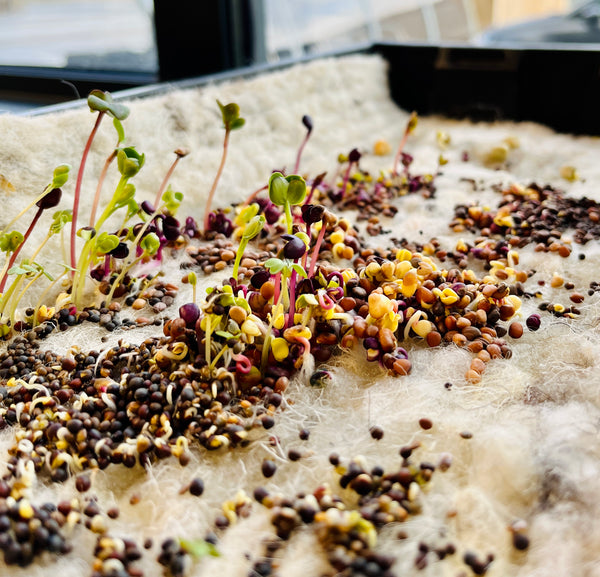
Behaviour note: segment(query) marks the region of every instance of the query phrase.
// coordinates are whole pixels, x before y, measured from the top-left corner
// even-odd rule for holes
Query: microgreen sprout
[[[264,215],[255,215],[244,228],[242,234],[236,255],[233,271],[233,278],[237,279],[239,266],[244,252],[248,242],[258,235],[265,225],[266,220]]]
[[[228,150],[229,138],[231,131],[239,129],[245,124],[245,119],[239,116],[240,111],[239,106],[235,103],[231,103],[224,105],[217,99],[217,103],[220,109],[225,130],[225,134],[221,161],[207,199],[203,221],[205,235],[209,230],[209,226],[210,222],[209,218],[212,203],[217,186],[224,168]]]
[[[288,233],[291,234],[293,230],[293,221],[291,209],[291,205],[299,205],[303,203],[307,193],[306,184],[304,180],[301,176],[294,174],[286,176],[279,172],[274,172],[269,179],[269,195],[270,199],[274,204],[284,207],[287,225]]]
[[[52,188],[46,192],[46,194],[36,203],[38,209],[31,223],[19,244],[13,249],[12,254],[6,268],[10,269],[13,266],[20,252],[36,225],[44,210],[55,207],[60,201],[62,194],[61,188]],[[0,280],[0,294],[4,291],[6,280],[6,273],[5,271]],[[62,177],[59,181],[63,182]],[[66,182],[66,177],[63,181]]]
[[[113,101],[112,94],[98,90],[93,90],[88,97],[87,103],[91,112],[98,112],[96,121],[85,145],[78,172],[74,194],[73,207],[73,214],[71,226],[71,235],[70,239],[71,243],[70,252],[71,268],[75,270],[77,265],[76,254],[77,221],[83,176],[88,155],[94,139],[105,113],[121,122],[129,115],[129,109],[124,105]]]
[[[154,207],[158,207],[158,206],[162,197],[164,199],[163,193],[167,187],[169,181],[176,167],[180,160],[189,154],[189,152],[187,149],[179,148],[174,151],[176,157],[171,165],[164,178],[157,192],[154,203]],[[168,206],[166,207],[170,210]]]
[[[301,157],[304,149],[309,139],[313,129],[313,123],[311,117],[305,114],[302,118],[302,123],[307,130],[307,132],[299,148],[294,169],[294,173],[298,173]]]
[[[409,136],[415,129],[418,123],[418,117],[417,112],[413,111],[408,119],[406,127],[404,132],[403,137],[398,147],[394,161],[392,171],[392,176],[396,177],[398,173],[397,170],[403,151]]]
[[[350,151],[348,158],[348,165],[345,173],[343,182],[341,190],[341,199],[343,199],[347,190],[349,180],[352,168],[357,165],[361,157],[361,153],[355,148]]]

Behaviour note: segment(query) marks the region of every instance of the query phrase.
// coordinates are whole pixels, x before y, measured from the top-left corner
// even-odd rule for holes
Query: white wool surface
[[[466,551],[496,556],[487,574],[492,577],[600,576],[600,338],[598,297],[586,297],[580,318],[570,321],[543,315],[541,330],[510,342],[514,357],[490,362],[479,386],[466,383],[471,354],[454,346],[430,349],[417,342],[405,343],[414,367],[409,377],[391,377],[364,361],[363,350],[346,353],[328,363],[334,379],[323,389],[310,388],[302,375],[292,382],[273,430],[257,432],[250,447],[217,453],[195,450],[192,462],[184,469],[173,459],[161,462],[146,471],[113,466],[94,473],[92,490],[105,510],[118,505],[121,517],[109,521],[109,534],[142,540],[152,536],[155,547],[138,563],[148,577],[162,574],[156,559],[161,541],[167,537],[202,538],[225,502],[260,485],[290,497],[300,492],[310,493],[325,482],[348,500],[327,457],[337,451],[344,462],[361,454],[369,467],[380,464],[388,471],[400,465],[399,447],[419,441],[413,460],[437,463],[444,452],[453,455],[448,472],[435,471],[431,485],[421,497],[423,513],[381,532],[377,550],[396,556],[395,575],[452,576],[473,574],[461,559]],[[303,156],[301,172],[313,176],[326,170],[330,179],[337,169],[337,156],[356,147],[365,154],[360,163],[374,171],[390,168],[393,156],[373,157],[372,145],[383,137],[395,147],[400,140],[409,114],[397,108],[388,94],[386,62],[376,56],[352,56],[316,61],[254,78],[130,101],[131,115],[124,123],[129,143],[146,153],[146,164],[135,180],[140,198],[152,200],[177,147],[190,148],[191,154],[181,161],[170,183],[186,195],[180,212],[202,219],[203,205],[221,157],[223,129],[215,99],[238,102],[247,126],[231,135],[229,155],[214,206],[241,200],[265,183],[273,169],[293,169],[297,148],[305,132],[300,120],[305,113],[313,118],[315,129]],[[552,184],[574,195],[600,199],[600,140],[556,134],[548,128],[529,123],[474,124],[434,117],[421,119],[405,150],[414,156],[413,172],[435,172],[440,151],[435,143],[438,129],[451,136],[435,199],[425,201],[418,195],[399,198],[396,218],[381,223],[391,233],[369,239],[373,246],[387,246],[391,235],[422,243],[435,236],[446,250],[452,250],[460,237],[448,228],[456,204],[477,201],[494,208],[501,197],[491,187],[498,184]],[[66,161],[73,166],[72,180],[65,186],[62,208],[69,208],[79,157],[95,118],[85,108],[35,118],[0,116],[0,173],[17,188],[15,193],[3,192],[0,228],[48,183],[54,166]],[[219,545],[222,557],[205,559],[193,565],[191,575],[245,576],[264,552],[263,541],[273,536],[268,510],[254,502],[251,515],[225,532]],[[525,288],[542,291],[544,299],[568,305],[568,290],[551,288],[548,281],[556,271],[585,294],[600,265],[600,253],[597,242],[575,247],[570,258],[521,249],[521,267],[537,270]],[[95,537],[79,525],[70,536],[75,550],[65,558],[44,557],[26,569],[0,567],[0,575],[72,577],[89,574]],[[281,576],[334,575],[312,533],[304,527],[278,553]],[[63,353],[73,345],[101,349],[121,339],[135,343],[162,331],[156,327],[104,334],[84,325],[64,335],[56,334],[41,345]],[[110,122],[103,123],[86,168],[79,224],[84,226],[100,169],[116,139]],[[458,552],[440,562],[430,553],[428,567],[419,571],[414,563],[420,541],[433,547],[453,542]],[[75,496],[73,479],[62,485],[37,483],[35,503]],[[510,150],[504,167],[485,167],[484,154],[508,138],[518,139],[520,147]],[[508,526],[519,518],[527,522],[531,545],[525,553],[514,550]],[[206,491],[200,499],[178,491],[197,475],[204,480]],[[3,471],[14,430],[0,433],[0,463]],[[263,479],[259,466],[266,456],[276,461],[278,470],[272,479]],[[572,184],[560,178],[560,167],[575,165],[582,179]],[[525,299],[518,318],[523,322],[541,301]],[[191,287],[183,285],[174,308],[190,299]],[[371,439],[369,428],[380,424],[385,434],[381,441]],[[287,459],[288,449],[299,448],[305,456],[295,463]],[[167,278],[178,284],[181,274],[176,263],[169,268]],[[434,422],[427,432],[418,425],[423,416]],[[297,438],[302,427],[311,430],[308,442]],[[129,504],[132,494],[141,497],[138,505]],[[466,151],[470,162],[460,160]],[[213,276],[203,286],[216,283]],[[400,529],[408,538],[398,539]]]

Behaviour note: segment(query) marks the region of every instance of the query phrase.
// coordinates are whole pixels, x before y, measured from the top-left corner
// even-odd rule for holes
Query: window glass
[[[67,68],[91,70],[107,70],[153,72],[158,68],[154,37],[153,0],[0,0],[0,65]]]
[[[583,43],[600,41],[600,0],[587,1],[583,0],[264,0],[266,56],[271,61],[287,57],[321,52],[374,41],[422,42],[435,44],[443,42],[476,43],[493,43],[516,42],[525,44],[544,42]]]

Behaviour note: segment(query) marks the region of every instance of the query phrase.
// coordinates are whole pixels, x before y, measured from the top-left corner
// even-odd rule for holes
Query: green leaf
[[[194,540],[179,539],[180,547],[194,558],[201,558],[207,556],[219,557],[220,554],[214,545],[202,539]]]
[[[82,238],[86,242],[91,239],[96,235],[96,230],[92,227],[82,227],[76,233],[78,237]]]
[[[245,227],[242,234],[242,237],[247,240],[251,240],[253,238],[258,235],[263,228],[266,221],[265,215],[255,215]]]
[[[304,200],[306,196],[307,191],[306,184],[303,178],[297,175],[290,175],[285,178],[289,184],[287,192],[287,201],[291,204],[296,205],[301,204]]]
[[[214,334],[223,338],[228,339],[232,338],[235,336],[231,333],[226,331],[219,330],[214,332]]]
[[[297,274],[298,275],[304,278],[307,278],[307,273],[303,267],[299,264],[298,263],[294,263],[291,267]]]
[[[124,128],[121,122],[118,118],[114,117],[113,120],[113,125],[117,133],[118,137],[118,141],[119,143],[124,141],[125,137]]]
[[[244,123],[244,119],[240,118],[239,115],[240,111],[239,107],[236,103],[232,103],[224,105],[217,99],[217,103],[220,109],[222,117],[223,123],[226,129],[233,130],[242,127]]]
[[[129,205],[134,198],[136,190],[136,186],[129,182],[123,189],[119,197],[115,201],[114,210],[118,210],[124,206]],[[135,213],[138,209],[136,202]]]
[[[230,130],[236,130],[240,129],[244,126],[245,122],[245,118],[238,118],[231,122],[230,126]]]
[[[168,211],[174,216],[184,198],[183,193],[173,191],[170,185],[169,186],[162,196],[162,200],[164,203]]]
[[[109,234],[103,231],[97,238],[95,242],[95,246],[97,254],[106,254],[116,248],[119,244],[119,237],[113,234]]]
[[[146,253],[151,256],[155,255],[160,247],[160,240],[156,233],[152,232],[144,236],[140,242],[140,246],[144,251]]]
[[[287,198],[289,182],[280,172],[274,172],[269,179],[269,185],[268,187],[270,200],[275,204],[281,206],[285,205]]]
[[[284,269],[285,263],[281,260],[276,258],[272,258],[265,261],[264,266],[268,269],[271,274],[276,274],[280,272]]]
[[[91,111],[104,112],[108,114],[112,117],[122,121],[129,115],[129,111],[128,107],[122,104],[115,102],[109,92],[105,92],[96,89],[91,91],[87,100],[88,105]]]
[[[8,254],[13,252],[20,246],[24,239],[23,234],[18,231],[5,232],[7,233],[0,234],[0,250]]]
[[[53,221],[51,225],[49,230],[51,234],[58,234],[64,227],[68,223],[72,222],[72,210],[61,210],[54,213],[53,217]]]
[[[190,271],[187,276],[189,284],[194,287],[195,286],[197,285],[197,276],[195,272],[194,271]]]
[[[145,161],[145,155],[139,153],[132,147],[126,147],[119,150],[117,154],[117,160],[119,172],[125,177],[130,178],[136,175],[143,166]]]
[[[69,172],[71,167],[67,164],[62,164],[54,169],[52,184],[48,186],[50,189],[59,188],[63,186],[67,181],[69,176]]]

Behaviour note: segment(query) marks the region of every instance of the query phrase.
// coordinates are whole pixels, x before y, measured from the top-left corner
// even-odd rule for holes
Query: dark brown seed
[[[89,474],[84,474],[77,477],[75,481],[75,486],[77,491],[83,493],[88,491],[91,487],[91,480]]]
[[[513,533],[513,540],[512,538],[514,548],[521,551],[525,550],[529,547],[530,541],[528,537],[524,534],[519,532]]]
[[[299,438],[302,440],[308,440],[308,439],[310,435],[310,431],[307,429],[301,429],[299,433]]]
[[[382,427],[377,425],[376,425],[372,427],[371,426],[370,431],[371,437],[376,440],[380,440],[382,439],[384,435],[384,431]]]
[[[430,419],[426,418],[421,418],[419,421],[419,425],[420,425],[422,429],[427,430],[431,429],[433,425],[433,423]]]
[[[288,452],[288,458],[292,461],[298,461],[302,456],[301,452],[296,449],[290,449]]]
[[[269,478],[273,476],[277,469],[275,462],[269,459],[264,459],[262,463],[261,469],[262,473],[265,478]]]
[[[194,478],[191,482],[189,486],[189,491],[192,495],[196,496],[200,496],[203,494],[204,490],[204,482],[199,478]]]
[[[464,439],[471,439],[473,435],[472,434],[472,433],[468,431],[464,431],[460,433],[460,436]]]

